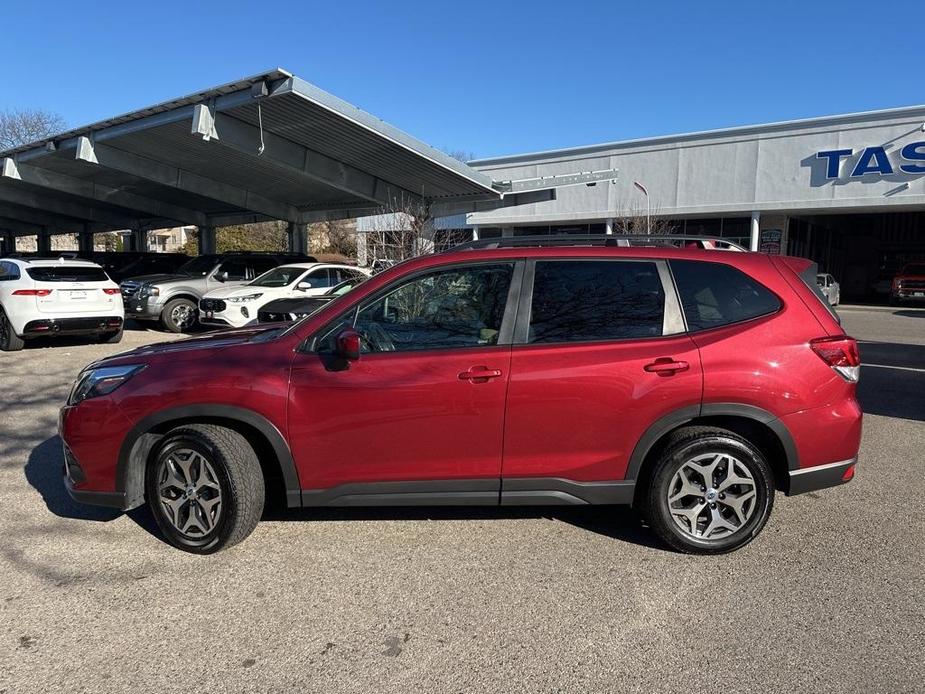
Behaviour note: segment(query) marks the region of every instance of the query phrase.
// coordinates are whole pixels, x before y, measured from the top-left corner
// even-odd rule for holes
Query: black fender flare
[[[688,406],[669,413],[654,422],[639,439],[630,457],[625,476],[625,480],[636,480],[646,458],[653,447],[665,434],[678,427],[701,417],[732,416],[753,420],[766,426],[777,436],[782,445],[789,471],[799,469],[799,458],[796,446],[788,429],[781,420],[771,413],[759,407],[736,403],[713,403],[709,404]]]
[[[144,504],[144,465],[151,451],[161,438],[161,434],[151,433],[159,426],[174,420],[181,426],[183,420],[206,419],[224,419],[242,423],[258,431],[269,443],[279,463],[286,491],[287,506],[301,506],[301,488],[292,453],[285,438],[275,425],[262,415],[250,409],[222,404],[201,403],[170,408],[153,413],[138,421],[124,439],[120,449],[116,473],[116,492],[124,494],[126,510]]]

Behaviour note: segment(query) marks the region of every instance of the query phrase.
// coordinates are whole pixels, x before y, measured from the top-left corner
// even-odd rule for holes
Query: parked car
[[[315,261],[313,257],[301,254],[278,253],[235,252],[231,253],[201,255],[184,264],[173,273],[143,275],[125,280],[120,284],[125,304],[125,315],[136,320],[147,321],[159,321],[165,329],[177,333],[187,332],[198,323],[198,302],[207,292],[220,287],[234,287],[247,283],[267,271],[284,263]]]
[[[187,552],[210,553],[248,537],[262,515],[265,495],[279,489],[291,507],[432,504],[540,505],[631,504],[641,511],[658,537],[679,551],[710,554],[732,551],[757,537],[771,513],[776,489],[792,495],[845,483],[855,474],[863,417],[855,396],[860,367],[858,349],[816,287],[816,266],[808,260],[755,253],[661,247],[611,247],[583,242],[581,246],[472,248],[419,257],[376,275],[307,318],[288,326],[256,326],[141,348],[91,364],[79,375],[59,419],[66,460],[65,484],[75,500],[130,510],[147,502],[167,540]]]
[[[109,266],[103,265],[109,277],[118,283],[126,279],[143,275],[176,273],[178,269],[189,261],[190,257],[185,254],[177,253],[143,252],[145,253],[129,253],[127,262],[119,263],[117,259],[109,258]]]
[[[293,322],[313,313],[332,300],[346,293],[360,284],[366,279],[366,275],[359,275],[355,278],[346,280],[327,290],[321,295],[299,298],[279,299],[266,303],[258,312],[258,322]]]
[[[925,261],[906,264],[896,275],[893,280],[890,297],[890,303],[897,304],[906,301],[925,300]]]
[[[816,282],[822,293],[831,306],[837,306],[840,302],[840,285],[831,274],[825,273],[818,273],[816,277]]]
[[[0,260],[0,351],[13,351],[22,349],[26,340],[36,337],[67,335],[94,335],[102,342],[117,343],[122,339],[123,323],[123,307],[118,286],[110,279],[99,265],[79,260],[62,257],[57,259],[33,259],[8,257]]]
[[[207,293],[199,302],[200,323],[225,327],[242,327],[257,319],[260,308],[275,299],[315,297],[324,294],[334,286],[346,280],[355,280],[366,275],[364,271],[352,266],[326,263],[299,263],[282,265],[266,272],[243,286],[223,286]]]

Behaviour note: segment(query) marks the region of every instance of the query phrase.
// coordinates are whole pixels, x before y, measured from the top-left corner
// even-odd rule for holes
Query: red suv
[[[419,258],[394,266],[295,324],[254,327],[141,348],[92,364],[80,374],[60,415],[67,488],[77,501],[129,509],[148,503],[167,540],[187,552],[208,553],[241,541],[255,528],[268,495],[284,494],[288,506],[632,504],[641,510],[655,533],[678,551],[722,553],[743,546],[761,531],[771,512],[775,489],[793,495],[851,480],[859,449],[862,414],[855,396],[859,351],[817,290],[815,265],[804,259],[656,244],[628,247],[601,239],[542,246],[515,238]]]

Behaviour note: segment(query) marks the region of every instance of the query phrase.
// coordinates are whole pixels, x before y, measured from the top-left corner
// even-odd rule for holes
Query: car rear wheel
[[[11,324],[2,310],[0,310],[0,351],[17,351],[23,349],[25,343],[23,339],[16,335]]]
[[[168,433],[146,470],[146,492],[149,505],[160,529],[170,543],[182,550],[200,554],[209,554],[242,541],[254,530],[262,514],[265,495],[262,471],[254,450],[245,437],[233,430],[216,425],[196,424],[182,426]]]
[[[164,327],[168,330],[175,333],[182,333],[194,327],[198,319],[198,309],[195,303],[190,300],[182,298],[178,298],[170,301],[166,304],[161,315],[161,321]]]
[[[724,429],[703,427],[689,427],[673,434],[664,447],[652,473],[645,500],[645,515],[650,526],[665,543],[682,553],[717,554],[733,551],[747,544],[762,530],[771,513],[775,488],[772,470],[760,451],[744,438]]]

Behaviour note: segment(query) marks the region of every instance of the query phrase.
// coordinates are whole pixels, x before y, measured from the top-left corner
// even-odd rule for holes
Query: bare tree
[[[318,238],[319,253],[340,255],[346,258],[356,258],[357,252],[357,236],[355,220],[336,220],[322,222],[312,225],[309,235]]]
[[[467,150],[459,149],[443,148],[443,152],[453,158],[464,163],[474,160],[476,156],[474,152]]]
[[[0,149],[8,149],[42,140],[63,131],[67,127],[64,119],[58,114],[37,109],[20,109],[16,110],[0,110]]]
[[[624,210],[624,214],[615,218],[614,223],[614,233],[632,235],[667,235],[681,233],[677,222],[660,216],[658,208],[650,210],[648,216],[645,208],[641,208],[637,205],[632,207],[620,205],[620,208]]]
[[[381,207],[371,219],[371,229],[366,232],[367,262],[372,267],[392,264],[433,250],[433,225],[434,219],[431,199],[402,195]]]

